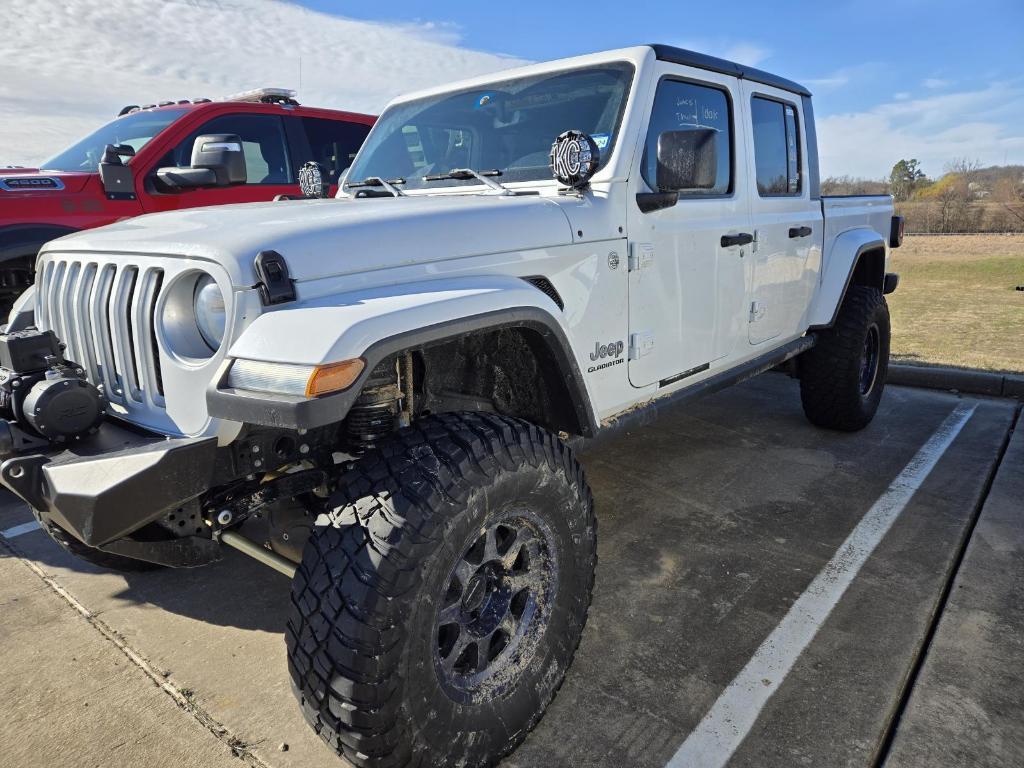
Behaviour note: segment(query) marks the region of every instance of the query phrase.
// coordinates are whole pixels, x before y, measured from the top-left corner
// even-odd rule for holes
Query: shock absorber
[[[396,429],[402,396],[398,373],[398,358],[390,357],[378,364],[371,373],[360,395],[349,411],[344,423],[344,432],[349,449],[357,452],[363,452],[373,447],[384,437]]]

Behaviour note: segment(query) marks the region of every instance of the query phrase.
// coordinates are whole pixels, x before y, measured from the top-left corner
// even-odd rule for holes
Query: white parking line
[[[958,405],[862,519],[742,670],[723,692],[703,719],[667,764],[666,768],[719,768],[725,765],[751,729],[765,704],[778,688],[803,650],[807,647],[868,558],[974,412],[976,406]]]
[[[40,528],[38,521],[33,520],[33,521],[12,527],[6,530],[0,531],[0,536],[6,539],[12,539]]]

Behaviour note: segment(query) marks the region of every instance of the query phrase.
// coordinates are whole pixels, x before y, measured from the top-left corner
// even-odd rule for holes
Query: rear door
[[[308,161],[316,161],[330,181],[332,195],[336,193],[338,178],[350,165],[372,126],[363,123],[304,116],[286,117],[286,126],[291,144],[295,167],[299,168]]]
[[[742,81],[744,99],[749,117],[747,153],[748,172],[753,182],[751,190],[751,216],[755,239],[753,245],[753,281],[750,299],[748,330],[749,343],[755,345],[779,338],[789,338],[799,333],[816,277],[820,254],[822,221],[820,205],[811,199],[805,171],[806,139],[801,100],[797,94],[749,81]]]
[[[679,191],[676,205],[645,213],[630,205],[629,313],[630,339],[629,381],[636,387],[657,384],[668,386],[708,369],[714,361],[728,356],[740,340],[745,348],[748,246],[723,244],[722,236],[749,233],[746,167],[743,162],[743,114],[739,104],[739,84],[732,76],[662,62],[640,161],[638,191],[657,191],[657,143],[662,131],[715,130],[718,175],[712,188]]]

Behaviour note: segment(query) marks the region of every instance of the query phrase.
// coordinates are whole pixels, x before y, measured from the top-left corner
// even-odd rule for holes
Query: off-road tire
[[[815,346],[799,358],[800,391],[803,408],[808,419],[817,426],[844,431],[857,431],[868,425],[876,413],[885,386],[890,350],[890,320],[888,307],[881,290],[855,285],[849,288],[833,327],[818,332]]]
[[[157,570],[165,567],[158,564],[126,557],[105,551],[86,545],[56,525],[41,520],[41,526],[60,547],[74,556],[107,570],[130,573]]]
[[[591,493],[572,451],[553,435],[527,422],[494,414],[441,414],[424,418],[361,457],[343,477],[328,515],[321,516],[306,546],[293,583],[291,608],[286,634],[290,677],[308,723],[337,753],[360,768],[460,766],[466,768],[490,766],[514,749],[541,717],[562,682],[580,640],[590,603],[596,563],[596,524]],[[517,516],[535,521],[544,538],[535,562],[558,565],[531,617],[546,617],[538,634],[514,647],[515,652],[483,663],[501,672],[477,690],[454,689],[439,660],[444,651],[440,638],[453,628],[440,619],[446,610],[465,611],[474,589],[452,592],[475,546],[491,546],[488,532]]]

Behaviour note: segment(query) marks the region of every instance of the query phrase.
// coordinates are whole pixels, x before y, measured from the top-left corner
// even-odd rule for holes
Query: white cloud
[[[298,87],[300,56],[302,83],[298,98],[305,104],[375,113],[399,93],[520,64],[517,59],[458,48],[458,28],[446,23],[381,24],[349,20],[311,11],[281,0],[63,0],[59,3],[34,0],[3,0],[4,55],[0,60],[0,165],[36,163],[114,116],[123,105],[202,96],[215,97],[260,86]]]
[[[722,57],[748,66],[756,66],[771,56],[771,51],[766,48],[752,44],[740,43],[727,47]]]
[[[842,67],[829,74],[813,77],[800,76],[796,77],[796,81],[806,86],[816,95],[825,94],[836,91],[850,85],[856,86],[876,79],[887,72],[887,68],[885,64],[873,61],[865,61],[858,64]]]
[[[804,78],[800,82],[808,88],[815,91],[826,90],[833,90],[848,84],[850,80],[849,76],[845,73],[838,72],[829,76],[817,78]]]
[[[922,81],[922,86],[928,89],[933,90],[942,89],[950,85],[950,81],[937,78],[928,78]]]
[[[939,175],[947,163],[960,156],[980,161],[983,165],[1024,162],[1024,89],[1017,83],[994,82],[984,89],[893,101],[860,112],[831,114],[825,109],[819,109],[817,122],[822,172],[824,176],[850,175],[877,178],[887,175],[899,158],[918,158],[929,175]]]
[[[893,98],[898,101],[903,101],[911,98],[911,94],[908,92],[898,92],[893,95]]]
[[[753,43],[735,43],[725,39],[703,39],[694,39],[678,40],[670,44],[686,49],[714,56],[749,66],[756,67],[772,55],[772,50]]]

